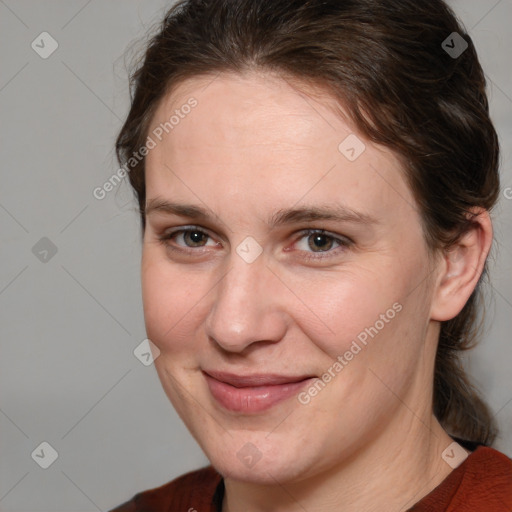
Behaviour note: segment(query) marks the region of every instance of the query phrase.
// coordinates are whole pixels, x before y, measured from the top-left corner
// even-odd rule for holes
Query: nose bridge
[[[279,321],[277,307],[269,302],[277,300],[268,288],[270,271],[266,266],[264,256],[260,255],[250,262],[233,250],[230,259],[229,270],[217,285],[213,304],[206,321],[207,334],[226,350],[240,352],[253,342],[260,341],[276,341],[282,334],[282,326]]]

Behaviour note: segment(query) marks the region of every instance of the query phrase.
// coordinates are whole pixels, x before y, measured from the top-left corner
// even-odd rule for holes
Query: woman
[[[139,203],[143,230],[142,284],[146,329],[155,351],[155,366],[167,396],[213,465],[136,496],[115,511],[406,511],[510,511],[512,507],[512,460],[490,446],[498,433],[493,418],[459,364],[459,353],[475,341],[478,294],[493,236],[490,214],[499,192],[497,135],[489,118],[484,76],[471,40],[442,0],[188,0],[171,8],[133,77],[134,93],[131,109],[117,141],[118,158],[128,173]]]

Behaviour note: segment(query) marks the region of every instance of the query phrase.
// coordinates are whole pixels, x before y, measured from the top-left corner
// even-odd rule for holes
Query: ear
[[[474,290],[482,273],[492,243],[493,233],[491,218],[488,211],[482,208],[471,209],[473,225],[450,249],[443,252],[438,264],[439,271],[433,297],[431,311],[431,320],[446,321],[455,317],[462,309]]]

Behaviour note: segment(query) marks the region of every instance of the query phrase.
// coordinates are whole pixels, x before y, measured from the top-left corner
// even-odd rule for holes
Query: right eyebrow
[[[170,215],[174,215],[196,219],[206,220],[212,217],[206,209],[195,205],[175,203],[159,198],[149,199],[146,204],[144,213],[147,216],[155,212],[162,212]]]

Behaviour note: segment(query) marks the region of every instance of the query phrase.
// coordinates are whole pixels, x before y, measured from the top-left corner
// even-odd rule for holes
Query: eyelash
[[[321,229],[307,229],[300,232],[298,237],[294,243],[296,243],[302,239],[317,234],[325,236],[338,244],[337,250],[330,249],[325,251],[311,252],[312,255],[304,256],[304,259],[309,260],[320,260],[333,257],[333,253],[338,255],[338,252],[343,251],[350,247],[354,242],[346,237],[340,238],[330,234]],[[200,233],[210,238],[211,239],[210,235],[201,229],[200,228],[191,226],[187,228],[183,228],[170,232],[158,236],[158,241],[164,245],[168,250],[192,255],[191,254],[199,252],[198,249],[202,249],[202,247],[184,249],[186,248],[173,246],[169,242],[174,239],[177,235],[188,233]]]

